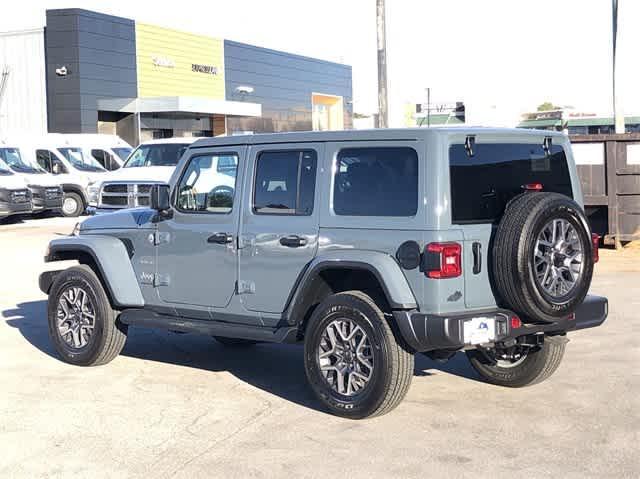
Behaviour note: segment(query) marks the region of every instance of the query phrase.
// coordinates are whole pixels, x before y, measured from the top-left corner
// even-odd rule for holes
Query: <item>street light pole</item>
[[[624,116],[619,101],[616,90],[617,84],[617,69],[616,64],[617,42],[618,18],[618,0],[612,0],[612,48],[613,46],[612,55],[612,83],[613,105],[615,132],[617,134],[621,134],[625,133],[625,125]]]
[[[385,0],[376,0],[377,41],[378,86],[378,128],[388,128],[387,83],[386,39],[385,22]]]

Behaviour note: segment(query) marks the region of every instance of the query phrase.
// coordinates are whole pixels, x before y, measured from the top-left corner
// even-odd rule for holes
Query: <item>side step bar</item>
[[[192,319],[160,314],[153,311],[138,309],[126,309],[120,313],[119,319],[122,323],[133,326],[156,328],[187,333],[194,333],[212,336],[218,336],[250,340],[262,342],[289,343],[297,342],[297,327],[269,328],[238,324],[220,321]]]

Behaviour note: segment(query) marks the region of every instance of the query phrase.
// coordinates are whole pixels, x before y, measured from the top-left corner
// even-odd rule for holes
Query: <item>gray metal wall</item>
[[[292,54],[226,40],[224,43],[226,96],[227,100],[256,102],[262,104],[262,118],[227,118],[227,128],[229,133],[240,130],[244,131],[265,132],[312,130],[312,93],[319,93],[344,97],[344,128],[352,128],[352,70],[350,66]],[[254,87],[254,91],[244,97],[236,91],[237,87],[243,85]]]
[[[98,117],[96,100],[100,98],[136,98],[137,92],[135,25],[133,20],[77,9],[46,10],[47,26],[45,30],[46,70],[48,97],[48,119],[50,132],[96,132]],[[56,76],[55,69],[65,65],[68,71],[66,76]]]

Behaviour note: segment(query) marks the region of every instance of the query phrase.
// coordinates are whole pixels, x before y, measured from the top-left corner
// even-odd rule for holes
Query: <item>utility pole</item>
[[[615,132],[617,134],[621,134],[625,133],[625,124],[624,115],[616,92],[617,82],[616,52],[617,46],[618,14],[618,0],[612,0],[612,45],[613,49],[612,54],[612,83],[613,105]]]
[[[388,128],[388,123],[387,85],[387,71],[386,48],[385,15],[385,0],[376,0],[377,41],[378,83],[378,105],[379,109],[378,114],[378,128]]]

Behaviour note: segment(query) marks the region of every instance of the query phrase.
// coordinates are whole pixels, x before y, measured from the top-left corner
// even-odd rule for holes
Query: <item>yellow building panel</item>
[[[225,100],[224,63],[224,41],[219,39],[136,22],[136,41],[138,92],[138,97],[179,96],[190,96],[211,98]]]

